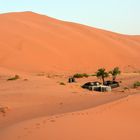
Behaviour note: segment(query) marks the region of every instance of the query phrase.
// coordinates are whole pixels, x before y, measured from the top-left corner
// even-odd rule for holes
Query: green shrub
[[[129,88],[128,87],[124,87],[124,90],[129,90]]]
[[[82,74],[78,73],[76,75],[75,73],[73,77],[76,78],[80,78],[87,77],[85,78],[89,77],[89,75],[85,73]]]
[[[136,82],[135,82],[133,86],[135,87],[133,88],[136,88],[140,86],[140,82],[138,81]]]
[[[89,76],[96,76],[96,74],[92,74]]]
[[[15,76],[8,79],[7,78],[8,81],[12,80],[16,80],[20,78],[19,75],[15,75]]]
[[[60,85],[67,85],[63,82],[60,82]]]

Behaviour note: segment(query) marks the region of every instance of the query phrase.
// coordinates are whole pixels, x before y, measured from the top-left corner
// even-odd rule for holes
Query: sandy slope
[[[3,140],[21,140],[19,139],[26,140],[40,140],[38,139],[45,140],[66,140],[86,140],[84,139],[91,140],[95,139],[98,140],[136,140],[140,139],[140,104],[139,99],[140,101],[140,95],[135,95],[107,104],[103,105],[99,107],[83,111],[76,112],[49,117],[46,117],[35,119],[28,121],[22,122],[16,125],[14,125],[10,127],[0,135]]]
[[[128,70],[135,71],[140,69],[140,65],[139,61],[140,57],[139,53],[140,51],[140,36],[131,36],[118,34],[82,25],[58,20],[42,15],[37,14],[30,12],[22,12],[20,13],[15,13],[1,14],[0,17],[0,66],[2,67],[24,71],[37,72],[37,71],[56,72],[58,73],[63,72],[79,72],[77,71],[91,72],[95,70],[100,67],[105,67],[109,68],[115,66],[121,66],[124,70]]]
[[[126,113],[127,119],[123,118],[128,124],[128,129],[130,129],[131,124],[134,120],[131,116],[129,119],[129,114],[133,114],[136,120],[139,121],[139,111],[137,108],[139,105],[138,101],[140,96],[137,96],[137,100],[133,101],[126,105],[123,99],[122,103],[124,102],[124,106],[132,107],[133,112],[127,110],[119,111],[122,108],[117,102],[115,109],[111,102],[110,108],[104,104],[132,95],[136,93],[139,93],[139,89],[134,89],[124,90],[124,86],[125,87],[131,88],[133,83],[140,80],[140,73],[129,73],[123,74],[117,79],[123,81],[120,88],[114,90],[110,93],[98,93],[85,90],[80,87],[84,82],[89,81],[93,81],[97,80],[96,77],[92,77],[83,79],[78,79],[77,83],[71,84],[67,83],[67,78],[65,75],[53,76],[48,76],[48,74],[44,74],[41,76],[31,74],[21,73],[17,73],[20,75],[20,79],[15,81],[6,81],[6,79],[10,77],[12,72],[5,69],[1,69],[0,74],[0,105],[9,107],[5,114],[0,113],[0,140],[15,140],[19,139],[28,140],[43,140],[50,139],[48,140],[63,139],[73,139],[77,138],[81,139],[82,136],[86,137],[90,140],[96,137],[100,140],[99,130],[102,126],[101,132],[103,136],[106,135],[109,137],[108,134],[103,133],[102,129],[107,128],[106,131],[110,131],[110,127],[115,127],[117,122],[119,126],[118,117]],[[117,130],[121,138],[125,138],[121,135],[125,134],[120,132],[122,129],[114,128],[113,135]],[[135,132],[138,128],[135,121],[134,125],[131,138]],[[60,81],[66,83],[65,86],[60,85]],[[109,114],[113,115],[109,118],[103,117]],[[104,106],[103,109],[98,108],[99,104]],[[92,134],[93,130],[97,132],[97,136]],[[126,128],[126,124],[122,124],[122,128]],[[104,116],[101,112],[105,109]],[[82,111],[90,108],[94,108],[90,110]],[[117,110],[115,116],[113,110]],[[137,103],[137,107],[135,105],[133,102]],[[130,120],[130,124],[128,123],[128,119]],[[108,124],[112,126],[108,127]],[[118,105],[118,110],[116,108]],[[125,133],[128,131],[126,129]]]
[[[99,107],[95,109],[89,110],[84,111],[66,115],[64,116],[66,117],[60,117],[59,119],[55,119],[54,118],[55,122],[48,122],[43,126],[45,124],[41,124],[40,127],[39,133],[35,134],[34,136],[39,139],[40,134],[42,134],[46,132],[44,131],[48,132],[48,136],[46,138],[50,140],[59,140],[64,139],[71,140],[86,140],[84,139],[91,140],[95,139],[98,140],[136,140],[140,139],[140,101],[140,95],[134,95],[136,96],[129,97],[125,99]],[[40,128],[45,126],[46,130],[43,128],[44,129]],[[30,138],[30,134],[26,137]],[[45,140],[42,135],[42,140]]]
[[[5,75],[1,73],[0,74],[1,75],[0,82],[0,105],[8,106],[10,110],[10,111],[7,112],[6,117],[2,117],[0,121],[0,128],[6,127],[15,123],[17,123],[21,121],[27,120],[38,117],[47,115],[47,116],[69,112],[74,111],[85,109],[92,107],[98,106],[98,105],[112,101],[126,96],[132,93],[128,93],[118,92],[117,94],[111,93],[106,94],[106,93],[99,94],[98,92],[91,92],[87,90],[83,90],[80,86],[87,81],[89,81],[98,80],[94,77],[84,79],[80,79],[74,84],[68,84],[67,82],[67,78],[62,76],[58,77],[47,78],[46,75],[43,76],[20,74],[21,79],[20,79],[16,81],[6,81],[7,78],[12,77],[9,75]],[[139,74],[136,74],[132,76],[129,76],[129,82],[121,77],[124,82],[123,81],[123,86],[128,87],[134,82],[135,81],[137,81]],[[63,82],[67,85],[63,86],[58,83]],[[128,82],[130,85],[127,85]],[[117,89],[120,90],[121,92],[121,89]],[[126,77],[125,75],[124,78]],[[26,79],[28,80],[23,80]]]

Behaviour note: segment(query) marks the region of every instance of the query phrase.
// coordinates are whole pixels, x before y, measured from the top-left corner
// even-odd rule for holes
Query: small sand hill
[[[61,21],[56,19],[30,12],[21,12],[19,13],[15,13],[1,14],[0,17],[0,67],[8,68],[17,70],[33,72],[43,71],[50,72],[65,72],[63,71],[72,72],[92,72],[100,67],[104,67],[111,68],[109,67],[119,66],[122,68],[129,66],[133,67],[138,70],[140,67],[139,59],[140,61],[140,36],[133,36],[123,35],[94,28],[79,24],[68,22]]]

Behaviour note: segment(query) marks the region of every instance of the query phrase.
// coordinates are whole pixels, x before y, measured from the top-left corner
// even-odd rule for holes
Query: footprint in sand
[[[50,120],[50,122],[57,122],[54,120]]]
[[[87,113],[86,111],[86,115],[89,115],[88,111]]]
[[[30,134],[32,131],[29,130],[27,133]]]
[[[60,102],[59,105],[63,105],[63,102]]]
[[[100,111],[96,111],[95,114],[98,114],[99,112]]]
[[[40,123],[36,123],[36,126],[40,126],[41,124]]]
[[[44,125],[46,122],[46,120],[45,120],[42,121]]]
[[[35,128],[38,129],[40,128],[41,124],[39,123],[34,124],[36,125]]]
[[[85,115],[85,113],[81,113],[81,115]]]
[[[47,119],[48,121],[53,120],[53,117]]]
[[[80,113],[77,113],[77,115],[80,115]]]
[[[71,115],[75,115],[73,112]]]
[[[36,129],[40,129],[40,127],[38,126],[36,126]]]
[[[17,139],[21,139],[21,136],[17,136]]]
[[[89,113],[87,112],[80,112],[82,113],[78,112],[80,113],[76,113],[76,115],[89,115]],[[75,115],[75,113],[72,113],[72,115]]]
[[[27,130],[29,128],[24,128],[24,130]]]
[[[78,113],[78,115],[84,115],[84,113]]]

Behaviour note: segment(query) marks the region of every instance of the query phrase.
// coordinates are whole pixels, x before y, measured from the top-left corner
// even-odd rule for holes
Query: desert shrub
[[[133,84],[134,88],[136,88],[140,86],[140,82],[138,81]]]
[[[124,90],[129,90],[129,88],[128,87],[124,87]]]
[[[43,72],[39,73],[38,72],[37,76],[45,76],[45,73]]]
[[[12,80],[16,80],[20,78],[19,75],[15,75],[15,76],[8,79],[7,78],[8,81]]]
[[[60,85],[67,85],[63,82],[60,82]]]
[[[96,74],[92,74],[89,76],[96,76]]]
[[[89,75],[85,73],[82,74],[78,73],[76,75],[75,73],[73,77],[76,78],[82,78],[87,77],[85,78],[89,77]]]
[[[0,105],[0,113],[4,113],[5,114],[8,109],[8,107],[4,107]]]

